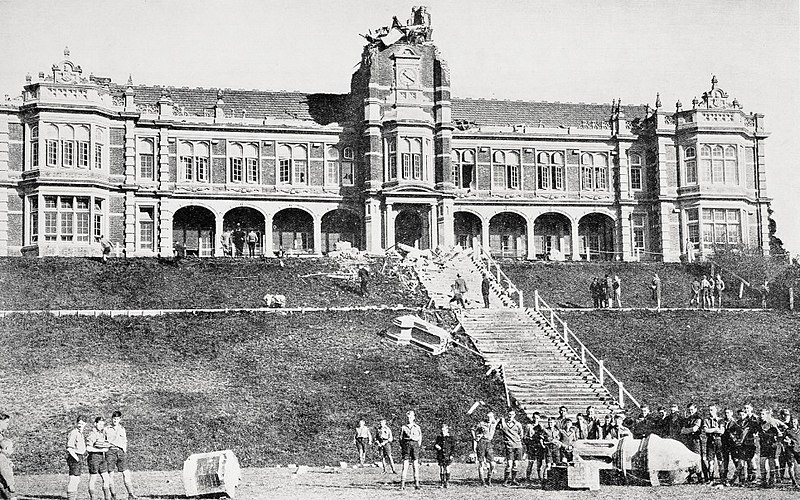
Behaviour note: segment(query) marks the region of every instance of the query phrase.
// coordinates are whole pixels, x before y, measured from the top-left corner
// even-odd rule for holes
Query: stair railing
[[[534,293],[534,310],[540,314],[545,319],[556,334],[563,338],[564,342],[596,379],[604,387],[612,394],[617,394],[620,408],[625,408],[626,399],[634,406],[641,409],[641,405],[630,393],[618,379],[606,368],[603,360],[596,357],[578,338],[558,315],[555,310],[546,303],[540,296],[537,289]],[[617,388],[613,393],[608,386],[612,383]]]
[[[479,268],[487,273],[493,279],[500,290],[501,294],[506,296],[513,305],[520,308],[524,307],[523,304],[523,292],[517,288],[502,270],[499,264],[482,247],[479,252],[472,251],[471,257],[473,261]]]

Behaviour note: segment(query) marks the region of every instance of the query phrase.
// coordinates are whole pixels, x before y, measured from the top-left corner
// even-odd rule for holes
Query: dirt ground
[[[294,469],[280,468],[244,469],[242,482],[236,492],[236,500],[275,499],[334,500],[400,498],[473,499],[487,500],[502,499],[588,499],[596,500],[639,499],[669,500],[722,499],[738,500],[767,498],[779,500],[800,498],[800,490],[792,490],[788,486],[767,490],[755,488],[725,488],[706,485],[690,485],[656,488],[625,486],[602,486],[600,492],[578,491],[543,491],[536,485],[506,488],[500,485],[489,489],[480,487],[475,478],[475,466],[457,463],[453,467],[451,487],[446,490],[438,489],[438,467],[434,464],[425,464],[421,469],[422,490],[416,491],[412,488],[400,492],[398,475],[382,474],[379,468],[353,469],[310,468],[305,474],[293,474]],[[137,496],[144,499],[168,499],[185,498],[180,471],[148,471],[133,473]],[[67,479],[65,475],[18,475],[18,499],[49,499],[66,498],[65,488]],[[87,477],[84,473],[79,490],[79,500],[87,499]],[[121,477],[117,476],[118,488],[122,488]]]

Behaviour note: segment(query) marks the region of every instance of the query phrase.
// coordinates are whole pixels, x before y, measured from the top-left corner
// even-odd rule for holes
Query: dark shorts
[[[420,455],[420,451],[419,444],[415,441],[401,441],[401,460],[408,460],[415,461],[419,459]]]
[[[521,461],[523,458],[523,448],[505,448],[505,454],[506,462],[515,461]]]
[[[742,445],[739,450],[740,452],[739,458],[745,460],[751,460],[755,457],[756,447],[753,445]]]
[[[89,474],[100,474],[108,472],[108,467],[104,453],[94,452],[89,452],[87,461],[88,465]]]
[[[85,457],[82,455],[78,455],[79,460],[75,460],[69,452],[67,452],[66,457],[68,469],[69,470],[68,475],[71,476],[81,476],[82,472],[82,464]]]
[[[106,460],[109,473],[110,472],[123,472],[128,469],[126,455],[125,451],[120,448],[112,447],[106,453]]]
[[[356,446],[358,451],[361,452],[365,452],[368,444],[368,438],[362,437],[357,437],[356,440]]]
[[[560,463],[561,459],[560,448],[552,446],[547,446],[544,450],[544,458],[546,463],[549,464]]]
[[[392,448],[391,449],[391,444],[392,443],[388,442],[386,443],[378,446],[380,454],[381,454],[382,458],[387,460],[391,458]]]
[[[437,462],[440,467],[446,467],[452,464],[453,461],[451,456],[446,456],[442,454],[437,454]]]
[[[482,439],[477,442],[476,448],[477,460],[480,462],[492,462],[494,459],[494,454],[491,440]]]

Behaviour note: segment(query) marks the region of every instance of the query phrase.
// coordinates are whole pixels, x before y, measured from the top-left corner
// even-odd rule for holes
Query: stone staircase
[[[447,266],[441,266],[433,263],[417,270],[418,276],[435,308],[451,308],[449,301],[452,297],[451,287],[459,273],[467,284],[468,291],[464,296],[467,308],[483,308],[484,304],[481,292],[482,273],[473,262],[471,256],[471,251],[466,251],[455,256],[447,262]],[[490,307],[502,307],[503,303],[494,287],[490,295]]]
[[[579,358],[541,315],[535,311],[516,308],[468,309],[461,314],[461,325],[489,366],[501,367],[505,383],[510,395],[527,414],[537,411],[546,415],[557,415],[559,406],[567,406],[569,415],[579,412],[583,413],[587,406],[594,406],[599,414],[616,411],[619,407],[607,390],[583,364]]]

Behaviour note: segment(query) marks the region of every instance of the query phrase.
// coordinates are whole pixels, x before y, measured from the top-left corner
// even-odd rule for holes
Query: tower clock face
[[[410,68],[406,68],[401,71],[400,76],[400,84],[408,88],[417,82],[417,75],[416,71]]]

